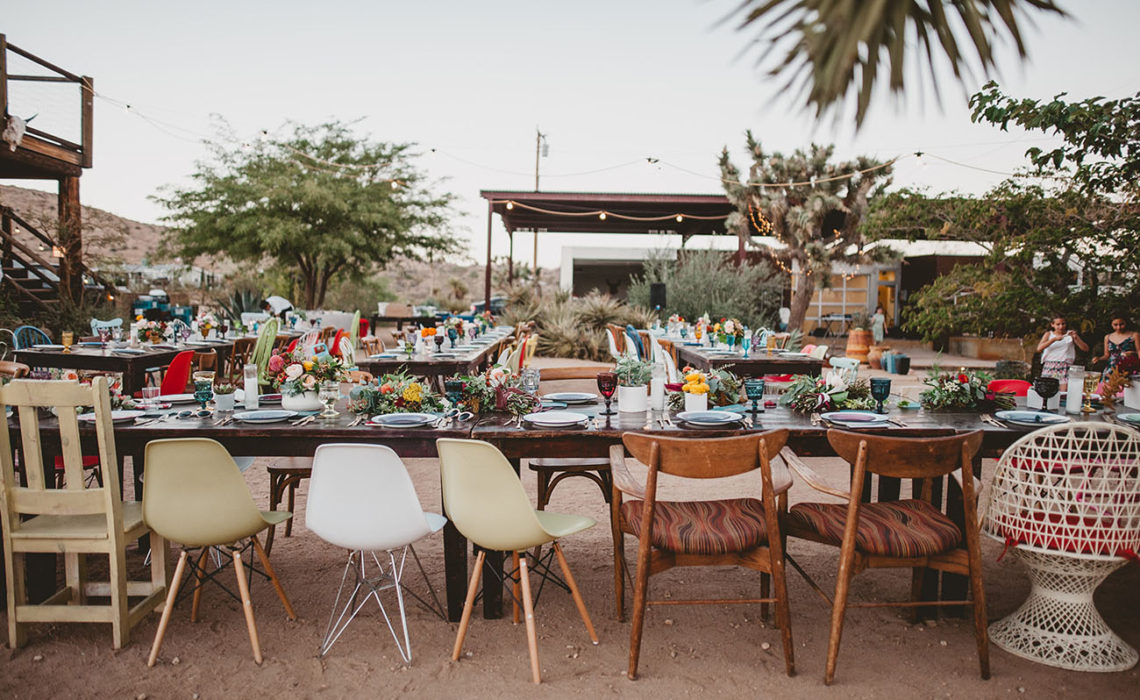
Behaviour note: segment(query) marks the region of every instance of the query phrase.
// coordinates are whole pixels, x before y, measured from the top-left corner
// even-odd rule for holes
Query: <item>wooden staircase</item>
[[[58,243],[37,229],[7,206],[0,206],[0,267],[4,275],[0,288],[16,302],[21,312],[35,315],[58,308],[60,299],[60,259],[54,254],[61,249]],[[115,287],[84,266],[80,271],[85,292],[104,293],[113,293]],[[26,237],[17,237],[16,232],[21,229],[39,243],[29,244]]]

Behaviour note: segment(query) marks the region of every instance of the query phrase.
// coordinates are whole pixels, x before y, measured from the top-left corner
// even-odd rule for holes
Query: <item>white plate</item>
[[[44,350],[63,350],[65,346],[57,344],[34,344],[31,349]]]
[[[138,355],[145,354],[145,350],[134,348],[122,348],[111,351],[116,354],[131,355]]]
[[[146,411],[140,410],[113,410],[111,413],[113,423],[124,423],[134,421],[135,419],[144,415]],[[76,419],[86,422],[95,422],[95,412],[91,412],[78,415]]]
[[[189,346],[196,346],[200,347],[205,346],[210,346],[213,344],[205,341],[195,340],[189,340],[184,343]]]
[[[838,412],[826,412],[821,414],[821,417],[829,422],[853,426],[870,425],[876,425],[886,423],[890,417],[886,414],[880,414],[864,411],[840,411]]]
[[[1126,414],[1121,414],[1117,415],[1117,419],[1133,425],[1140,425],[1140,413],[1130,413]]]
[[[395,353],[380,353],[378,354],[373,354],[368,357],[371,359],[396,359],[399,355]]]
[[[397,428],[420,427],[431,424],[439,420],[439,416],[425,413],[395,413],[376,416],[369,421],[370,424],[384,427]]]
[[[996,411],[994,416],[1000,420],[1019,425],[1035,427],[1068,423],[1071,419],[1066,416],[1051,413],[1021,410]]]
[[[556,392],[558,393],[546,394],[542,398],[546,400],[558,401],[570,404],[582,404],[594,402],[598,399],[598,395],[586,392]]]
[[[727,425],[739,422],[743,420],[743,416],[741,414],[729,411],[687,411],[676,414],[676,418],[682,421],[696,425],[707,426],[718,426]]]
[[[274,409],[262,410],[253,410],[236,412],[232,415],[234,420],[250,423],[270,423],[282,421],[292,418],[298,415],[296,411],[280,409]]]
[[[554,410],[554,411],[531,413],[523,416],[523,420],[542,427],[566,427],[576,425],[583,423],[589,419],[587,415],[575,412]]]
[[[168,402],[172,404],[184,404],[195,403],[196,401],[193,393],[183,393],[179,394],[160,395],[159,399],[164,402]]]

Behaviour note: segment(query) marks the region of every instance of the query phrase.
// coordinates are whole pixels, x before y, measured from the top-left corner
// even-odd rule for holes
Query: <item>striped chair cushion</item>
[[[672,552],[706,555],[745,551],[767,543],[767,536],[763,503],[751,498],[713,501],[656,502],[655,519],[652,531],[652,546]],[[624,502],[621,507],[622,531],[640,537],[641,527],[642,500]]]
[[[897,557],[919,557],[941,553],[958,546],[962,538],[960,530],[948,517],[923,500],[902,500],[892,502],[866,503],[861,505],[856,536],[856,549],[867,554]],[[793,533],[797,530],[814,532],[829,543],[839,545],[842,541],[848,505],[824,503],[802,503],[791,507],[789,511],[788,531]]]

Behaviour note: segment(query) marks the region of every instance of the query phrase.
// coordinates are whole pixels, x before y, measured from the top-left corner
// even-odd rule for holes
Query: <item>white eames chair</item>
[[[405,589],[401,581],[403,568],[409,549],[424,578],[439,614],[443,615],[437,596],[412,547],[413,543],[442,529],[447,520],[442,515],[423,511],[411,480],[403,463],[393,450],[385,446],[356,444],[324,444],[317,449],[314,456],[306,516],[307,527],[330,544],[349,550],[347,563],[320,650],[322,656],[327,653],[370,598],[376,600],[404,662],[411,662],[411,649],[404,602]],[[390,588],[395,589],[402,627],[402,643],[379,593]],[[386,552],[388,562],[382,563],[376,552]],[[375,565],[375,572],[368,572],[368,559]],[[346,596],[351,571],[353,588]],[[361,591],[367,591],[362,600],[358,598]],[[409,590],[412,596],[425,602]]]

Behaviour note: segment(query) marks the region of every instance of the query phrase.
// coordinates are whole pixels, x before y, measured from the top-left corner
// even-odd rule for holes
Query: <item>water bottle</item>
[[[243,373],[244,405],[247,410],[253,410],[259,407],[258,365],[253,363],[243,365]]]
[[[1085,370],[1079,366],[1070,366],[1068,370],[1067,380],[1065,409],[1067,413],[1074,414],[1081,414],[1083,385],[1085,376]]]
[[[663,363],[657,362],[653,366],[650,384],[650,409],[658,411],[664,411],[665,405],[665,369]]]

